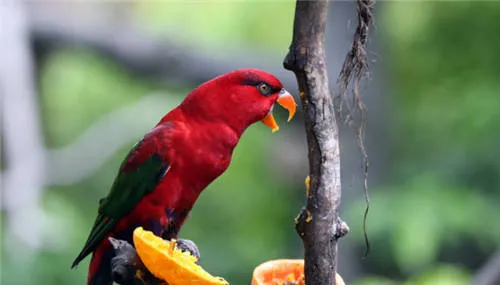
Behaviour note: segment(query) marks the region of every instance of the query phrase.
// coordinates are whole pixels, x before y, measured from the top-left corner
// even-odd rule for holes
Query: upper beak
[[[277,103],[283,107],[288,110],[289,114],[288,121],[289,121],[294,117],[296,110],[296,103],[293,97],[289,92],[284,89],[282,89],[279,93],[277,101]],[[264,124],[272,129],[272,132],[275,132],[279,130],[279,127],[276,122],[272,113],[272,106],[271,109],[267,115],[261,120]]]

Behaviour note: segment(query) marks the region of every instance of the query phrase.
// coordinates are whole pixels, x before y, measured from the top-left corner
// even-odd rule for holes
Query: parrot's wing
[[[159,182],[169,169],[169,163],[162,158],[158,153],[157,142],[155,138],[158,135],[163,135],[170,130],[164,128],[171,128],[171,124],[158,126],[146,135],[129,153],[123,162],[107,197],[100,200],[99,212],[85,245],[80,253],[71,266],[75,267],[78,263],[94,250],[109,233],[122,217],[132,210],[140,201],[144,196],[154,190]],[[161,149],[167,149],[164,145]]]

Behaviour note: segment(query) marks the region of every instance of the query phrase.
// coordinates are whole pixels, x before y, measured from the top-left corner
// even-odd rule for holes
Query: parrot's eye
[[[266,95],[264,96],[270,95],[271,91],[271,87],[267,84],[265,83],[261,83],[257,85],[257,87],[259,91],[262,95]]]

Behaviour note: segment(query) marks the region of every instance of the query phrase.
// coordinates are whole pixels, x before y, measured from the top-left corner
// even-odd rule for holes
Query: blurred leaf
[[[352,285],[395,285],[399,283],[386,278],[378,276],[368,276],[370,277],[365,277],[360,280],[355,281],[357,282],[351,282],[353,283],[348,282],[345,284]]]
[[[449,265],[440,265],[410,279],[409,281],[404,283],[404,285],[433,285],[437,284],[442,285],[464,285],[470,283],[470,278],[468,273],[463,269],[457,266]]]
[[[103,115],[118,107],[131,102],[151,91],[154,85],[133,79],[132,75],[127,73],[115,63],[91,52],[77,49],[67,49],[52,54],[48,59],[42,71],[41,81],[42,99],[42,108],[49,145],[60,146],[69,143],[98,117]]]
[[[398,136],[394,137],[397,156],[402,155],[396,168],[403,176],[432,167],[438,170],[449,165],[447,159],[465,152],[469,155],[477,155],[487,147],[491,152],[498,152],[493,142],[500,140],[500,134],[494,130],[500,122],[500,113],[496,111],[500,106],[500,99],[497,95],[500,85],[498,81],[500,56],[496,51],[500,49],[500,40],[489,35],[500,33],[500,25],[493,21],[500,16],[500,6],[492,2],[461,2],[457,3],[433,2],[396,2],[385,6],[382,19],[383,27],[391,44],[387,45],[391,70],[392,85],[397,89],[391,96]]]
[[[500,239],[499,232],[483,225],[486,224],[495,224],[494,220],[500,213],[500,209],[477,191],[473,189],[463,188],[444,183],[439,176],[427,173],[409,180],[400,186],[383,189],[373,189],[371,197],[371,213],[368,219],[368,235],[378,242],[388,242],[391,246],[394,257],[397,261],[400,268],[407,272],[414,272],[430,266],[436,262],[440,247],[445,243],[454,243],[458,239],[468,236],[476,237],[484,245],[492,249],[497,246]],[[352,208],[346,213],[349,220],[361,220],[362,205],[360,200],[358,205]],[[351,224],[355,238],[362,240],[360,224]],[[374,252],[374,254],[389,254],[386,252]]]

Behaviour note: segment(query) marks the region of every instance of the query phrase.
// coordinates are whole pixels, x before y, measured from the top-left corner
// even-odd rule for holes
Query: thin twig
[[[345,116],[345,122],[351,125],[355,125],[353,118],[355,117],[353,113],[356,111],[360,113],[360,119],[357,130],[357,139],[359,148],[363,158],[363,163],[364,181],[363,185],[366,204],[363,220],[363,225],[364,237],[366,246],[365,257],[368,255],[370,248],[366,225],[370,204],[368,189],[368,173],[369,161],[367,152],[364,143],[364,137],[366,122],[366,107],[363,102],[359,90],[362,79],[369,76],[369,66],[367,56],[366,48],[369,30],[372,25],[374,20],[373,16],[374,0],[357,0],[358,23],[350,50],[346,56],[340,73],[337,82],[340,87],[340,109],[339,114]],[[350,104],[347,92],[347,88],[352,81],[353,87],[353,100]],[[347,110],[344,115],[341,107],[346,106]],[[350,105],[354,105],[355,109]]]

